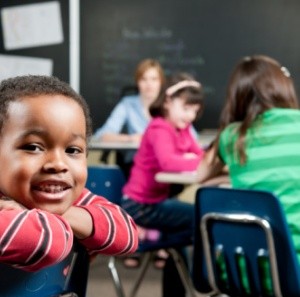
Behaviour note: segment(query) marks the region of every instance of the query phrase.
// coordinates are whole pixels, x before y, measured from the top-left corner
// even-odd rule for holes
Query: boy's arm
[[[35,271],[45,267],[59,262],[67,256],[71,250],[73,243],[73,233],[68,223],[59,216],[35,209],[30,210],[24,209],[12,209],[12,201],[1,201],[0,214],[0,262],[5,263],[24,270],[31,271]]]
[[[93,225],[93,221],[92,217],[89,212],[85,209],[81,207],[71,206],[62,216],[70,225],[73,231],[75,237],[79,239],[84,239],[92,235],[93,229],[94,231]]]
[[[87,190],[85,190],[85,194],[76,202],[76,206],[70,208],[69,212],[66,217],[74,217],[69,221],[76,235],[80,230],[81,243],[88,249],[91,254],[95,253],[108,254],[126,254],[134,252],[137,248],[138,244],[138,233],[134,221],[125,211],[115,204],[110,202],[104,198],[93,194]],[[83,215],[83,222],[80,215],[76,220],[75,213]],[[90,231],[90,235],[83,239],[84,232],[87,232],[86,236]],[[89,214],[90,219],[87,219],[86,214]],[[69,214],[73,211],[73,215]]]

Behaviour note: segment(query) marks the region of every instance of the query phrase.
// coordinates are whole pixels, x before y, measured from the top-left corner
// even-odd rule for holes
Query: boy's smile
[[[87,152],[86,139],[86,120],[81,106],[70,98],[60,95],[41,95],[34,97],[25,97],[17,101],[10,103],[8,110],[8,118],[4,125],[0,135],[0,162],[3,173],[0,182],[0,190],[4,195],[13,199],[28,208],[38,208],[62,215],[66,210],[80,194],[85,184],[87,172],[86,156]]]

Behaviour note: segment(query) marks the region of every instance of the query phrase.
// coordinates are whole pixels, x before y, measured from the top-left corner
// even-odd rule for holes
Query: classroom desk
[[[140,144],[136,142],[106,142],[95,139],[92,138],[88,145],[89,150],[94,150],[98,151],[105,150],[136,150],[138,149]],[[209,145],[216,135],[216,130],[203,130],[200,134],[199,141],[199,145],[204,146],[205,146]]]
[[[197,176],[195,171],[190,171],[192,172],[181,172],[177,173],[165,172],[160,172],[155,175],[155,180],[158,182],[167,183],[182,184],[184,185],[198,183],[198,181]]]
[[[88,159],[89,164],[99,163],[116,163],[119,158],[123,160],[122,154],[120,158],[120,156],[124,151],[128,151],[130,154],[134,155],[135,151],[138,150],[140,144],[135,142],[105,142],[98,139],[92,137],[88,145],[88,149],[90,152],[89,157],[89,161]],[[199,135],[199,145],[203,147],[207,147],[216,136],[216,130],[202,130]],[[190,178],[189,174],[186,178],[188,185]]]
[[[105,142],[97,140],[93,140],[93,139],[89,142],[88,146],[89,150],[133,150],[137,150],[139,146],[139,143],[133,142]]]
[[[206,147],[211,144],[212,141],[216,138],[217,134],[217,130],[215,129],[205,129],[201,131],[200,130],[199,137],[199,145],[203,147]]]
[[[199,184],[199,186],[216,186],[214,185],[226,186],[226,185],[230,186],[230,181],[228,175],[224,174],[224,175],[217,176],[206,181],[202,183],[199,182],[195,171],[190,171],[192,172],[181,172],[177,173],[165,172],[160,172],[155,175],[155,180],[159,182],[166,183],[182,184],[185,185]]]

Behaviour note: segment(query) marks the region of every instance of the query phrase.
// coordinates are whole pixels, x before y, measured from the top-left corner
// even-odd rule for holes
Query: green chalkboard
[[[217,127],[219,114],[222,107],[228,77],[233,66],[242,56],[260,53],[269,55],[277,59],[291,71],[297,85],[300,86],[300,37],[299,33],[300,23],[300,1],[296,0],[157,0],[150,1],[130,0],[116,0],[104,1],[90,0],[82,2],[81,7],[81,91],[91,106],[95,127],[101,125],[113,107],[118,101],[122,86],[132,83],[134,69],[139,60],[149,57],[158,59],[163,65],[167,74],[177,71],[187,71],[192,73],[203,83],[206,94],[206,107],[203,117],[196,125],[199,129]]]
[[[186,71],[192,73],[204,86],[206,97],[206,104],[203,116],[196,125],[200,129],[217,127],[219,115],[223,104],[228,77],[234,65],[242,56],[256,54],[267,54],[277,59],[289,69],[295,81],[298,93],[300,95],[300,39],[299,35],[300,21],[300,0],[154,0],[150,1],[132,0],[89,0],[80,2],[80,91],[90,105],[95,128],[101,125],[117,102],[122,87],[133,84],[133,75],[136,64],[141,60],[148,57],[159,59],[168,74],[178,71]],[[53,45],[6,51],[3,45],[2,29],[0,32],[0,53],[30,57],[49,58],[53,60],[53,74],[64,80],[69,82],[69,0],[60,0],[64,39],[63,43]],[[25,4],[47,2],[34,0],[0,0],[0,8]]]

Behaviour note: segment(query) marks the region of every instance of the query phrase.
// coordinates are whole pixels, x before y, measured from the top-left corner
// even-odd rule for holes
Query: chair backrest
[[[285,215],[278,199],[272,193],[261,191],[206,187],[199,189],[196,194],[196,220],[193,267],[193,280],[195,287],[199,292],[206,293],[226,294],[232,297],[243,296],[278,296],[293,297],[300,296],[300,278],[299,265],[294,247],[287,224]]]
[[[65,292],[73,292],[79,297],[85,297],[86,295],[87,288],[90,263],[90,256],[84,246],[75,240],[74,242],[73,251],[74,255],[73,256],[73,262],[71,268],[72,268],[69,275],[67,280],[65,283]]]
[[[120,201],[122,196],[122,189],[125,184],[125,179],[124,175],[122,171],[118,166],[110,165],[89,165],[88,168],[88,176],[86,186],[89,190],[96,194],[103,196],[113,203],[120,205]]]
[[[40,270],[36,272],[27,272],[4,264],[0,264],[0,297],[42,297],[65,296],[73,296],[84,297],[86,293],[88,275],[89,259],[85,248],[83,247],[75,241],[74,244],[73,251],[64,260],[57,264]],[[80,280],[76,279],[79,274],[80,276]],[[72,293],[77,295],[67,295],[71,293]]]

